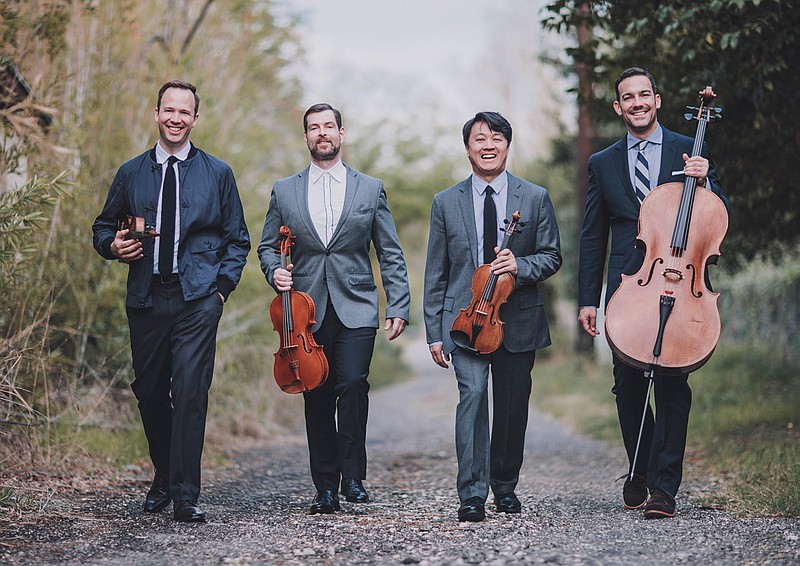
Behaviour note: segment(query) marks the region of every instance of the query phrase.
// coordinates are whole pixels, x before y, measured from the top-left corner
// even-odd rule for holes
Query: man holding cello
[[[340,509],[339,487],[347,502],[366,503],[370,498],[361,481],[366,478],[367,460],[365,443],[368,411],[369,371],[379,319],[378,292],[370,259],[370,248],[374,245],[386,298],[384,330],[391,341],[403,332],[409,318],[410,295],[405,261],[382,181],[368,176],[343,164],[340,153],[345,137],[341,113],[327,103],[310,106],[303,118],[304,138],[310,152],[311,164],[303,170],[274,184],[258,251],[262,269],[269,283],[280,293],[293,289],[309,294],[316,306],[316,322],[312,329],[316,343],[322,345],[329,367],[328,377],[323,385],[304,393],[306,427],[309,449],[311,473],[316,490],[309,514],[331,514]],[[282,226],[288,226],[296,237],[290,264],[283,268],[278,250]]]
[[[434,363],[446,369],[451,356],[460,393],[456,416],[457,489],[460,500],[457,520],[477,522],[485,519],[485,502],[491,487],[497,512],[519,513],[522,505],[514,492],[522,463],[532,372],[536,350],[551,345],[549,331],[538,283],[553,275],[561,267],[560,239],[553,207],[546,189],[509,174],[505,169],[513,132],[507,119],[495,112],[479,112],[463,126],[463,139],[473,175],[433,197],[424,286],[424,313],[427,341]],[[499,329],[499,343],[492,352],[479,349],[473,336],[464,338],[452,327],[461,313],[477,316],[482,312],[490,313],[485,323],[468,322],[463,327],[469,331],[481,325],[483,334]],[[504,279],[511,294],[485,293],[486,274]],[[493,429],[489,440],[488,377],[491,366],[493,390]],[[519,213],[519,223],[506,230],[503,223]]]
[[[642,265],[644,257],[636,243],[641,202],[652,189],[671,181],[684,181],[688,177],[696,177],[698,190],[711,190],[728,206],[707,147],[704,143],[699,155],[691,157],[694,140],[666,129],[657,122],[657,114],[661,101],[653,76],[642,68],[634,67],[624,71],[615,82],[616,99],[612,105],[626,126],[628,135],[606,149],[591,156],[588,163],[589,181],[586,209],[581,234],[578,274],[580,321],[583,329],[591,336],[597,336],[597,309],[600,303],[610,232],[611,242],[605,296],[606,305],[621,282],[623,274],[635,274]],[[648,380],[641,369],[630,366],[613,355],[614,392],[623,439],[631,469],[623,487],[623,502],[626,509],[644,508],[644,518],[674,517],[676,496],[682,477],[682,467],[692,395],[688,382],[688,373],[665,375],[656,369],[652,377],[655,390],[655,417],[646,399],[649,393]]]

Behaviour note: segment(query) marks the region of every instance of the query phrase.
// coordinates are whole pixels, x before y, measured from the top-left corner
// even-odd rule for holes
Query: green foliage
[[[777,356],[800,365],[800,248],[783,253],[779,262],[762,258],[754,259],[743,269],[731,274],[724,273],[718,289],[720,293],[719,306],[724,323],[723,331],[726,337],[746,345],[752,344],[762,347],[767,347]]]
[[[698,91],[711,84],[718,95],[717,103],[724,108],[724,120],[710,126],[707,137],[732,207],[731,226],[726,240],[727,262],[742,261],[760,253],[779,254],[778,248],[764,244],[800,242],[800,233],[795,229],[800,211],[800,194],[794,190],[792,158],[798,151],[799,115],[790,111],[800,100],[795,62],[800,58],[800,13],[789,0],[731,0],[656,2],[558,0],[549,4],[544,25],[566,32],[574,30],[578,22],[586,19],[594,28],[597,39],[581,57],[591,63],[595,85],[594,118],[602,129],[605,124],[618,124],[611,129],[622,133],[618,118],[611,110],[613,80],[625,67],[643,66],[656,76],[662,98],[659,120],[671,129],[694,136],[694,126],[683,123],[684,105],[696,103]],[[582,13],[576,8],[586,3],[592,10]],[[606,146],[607,139],[598,139],[598,148]]]

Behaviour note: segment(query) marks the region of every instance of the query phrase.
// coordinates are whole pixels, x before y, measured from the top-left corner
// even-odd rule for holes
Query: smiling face
[[[158,125],[160,142],[165,150],[173,154],[183,149],[188,142],[191,131],[196,124],[198,116],[195,111],[195,101],[194,94],[186,88],[169,88],[164,92],[159,106],[155,111],[155,120]]]
[[[492,131],[486,122],[476,121],[473,125],[470,132],[467,145],[467,153],[474,174],[485,181],[490,183],[505,170],[510,144],[506,138],[501,133]]]
[[[306,120],[306,130],[304,134],[304,138],[311,154],[312,162],[324,169],[336,163],[345,135],[344,128],[339,128],[337,122],[335,114],[331,109],[325,111],[308,114]]]
[[[627,78],[619,83],[619,100],[614,101],[614,110],[623,120],[629,132],[633,135],[641,139],[645,138],[657,128],[657,111],[661,105],[660,95],[654,92],[650,80],[645,75],[635,75]]]

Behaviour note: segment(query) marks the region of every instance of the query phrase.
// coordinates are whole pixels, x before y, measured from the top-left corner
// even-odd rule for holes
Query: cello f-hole
[[[664,263],[664,261],[660,258],[656,258],[651,265],[647,280],[643,282],[641,278],[637,282],[638,286],[644,287],[648,285],[652,279],[653,275],[656,265]]]

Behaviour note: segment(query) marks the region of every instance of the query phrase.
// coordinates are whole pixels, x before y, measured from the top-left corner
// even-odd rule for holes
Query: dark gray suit
[[[330,366],[329,378],[323,386],[304,395],[312,477],[318,491],[338,488],[339,478],[362,479],[366,478],[366,456],[365,443],[369,385],[367,380],[379,315],[378,294],[369,254],[370,247],[374,246],[379,263],[382,283],[387,299],[385,318],[400,318],[408,321],[410,298],[405,261],[382,182],[348,167],[345,195],[341,216],[329,243],[325,246],[316,231],[308,207],[308,168],[290,177],[275,182],[258,251],[262,268],[270,285],[274,285],[273,272],[280,267],[279,246],[279,228],[288,224],[296,238],[292,252],[293,288],[309,294],[316,305],[315,340],[323,347]],[[338,406],[338,432],[336,411]]]
[[[457,348],[450,336],[450,329],[460,310],[469,306],[472,298],[471,281],[479,263],[471,177],[437,194],[433,199],[424,286],[424,316],[428,343],[443,342],[444,353],[451,353],[460,392],[456,418],[456,443],[459,466],[457,486],[461,501],[477,496],[486,499],[490,485],[496,495],[514,491],[521,464],[535,350],[551,345],[550,334],[538,283],[553,275],[561,267],[560,239],[553,207],[547,192],[544,188],[508,174],[506,219],[519,210],[523,225],[510,241],[509,248],[516,258],[518,269],[516,288],[499,311],[504,324],[504,342],[494,354],[477,356]],[[490,449],[488,409],[488,375],[490,365],[492,369],[494,404],[493,430]]]

